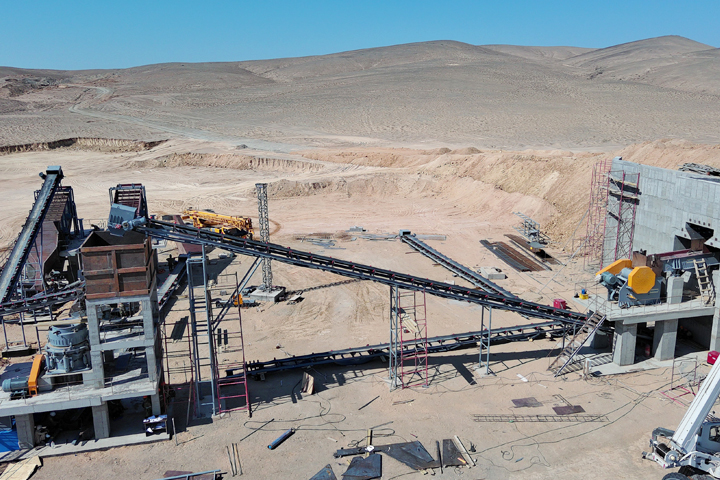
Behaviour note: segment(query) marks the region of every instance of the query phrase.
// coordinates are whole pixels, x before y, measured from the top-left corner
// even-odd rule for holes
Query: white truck
[[[643,458],[651,459],[666,469],[680,467],[679,471],[666,474],[662,480],[711,480],[720,478],[720,420],[711,415],[711,410],[720,394],[720,359],[714,365],[680,423],[676,431],[657,427],[653,432],[650,442],[651,452],[643,452]]]

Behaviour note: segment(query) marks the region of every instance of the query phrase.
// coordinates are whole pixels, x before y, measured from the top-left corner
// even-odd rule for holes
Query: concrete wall
[[[621,160],[613,160],[612,171],[623,170],[628,173],[640,173],[639,185],[640,195],[636,215],[633,250],[645,249],[650,254],[676,250],[675,236],[691,239],[684,227],[687,222],[716,229],[714,237],[707,241],[707,245],[720,248],[720,178],[643,165]]]

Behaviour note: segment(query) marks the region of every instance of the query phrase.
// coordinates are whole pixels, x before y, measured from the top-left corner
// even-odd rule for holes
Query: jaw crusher
[[[665,281],[663,277],[656,276],[652,269],[646,266],[632,267],[632,261],[628,259],[620,259],[596,273],[596,281],[608,289],[608,301],[617,301],[621,309],[635,306],[655,304],[660,302],[662,287]]]

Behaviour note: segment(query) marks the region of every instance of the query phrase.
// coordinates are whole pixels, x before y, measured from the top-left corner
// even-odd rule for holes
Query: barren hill
[[[423,42],[310,57],[238,62],[157,64],[127,69],[73,72],[0,68],[0,144],[7,145],[75,137],[143,138],[188,137],[241,144],[260,139],[271,150],[291,151],[301,146],[403,146],[423,148],[476,146],[490,148],[568,148],[578,150],[608,150],[640,142],[672,137],[702,143],[719,143],[720,56],[717,49],[680,37],[661,37],[596,50],[571,47],[523,47],[503,45],[476,46],[452,41]]]

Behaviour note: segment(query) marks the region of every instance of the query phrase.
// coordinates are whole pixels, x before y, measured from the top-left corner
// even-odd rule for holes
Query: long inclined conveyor
[[[250,374],[256,375],[332,363],[345,364],[361,364],[375,358],[388,357],[390,344],[378,344],[299,356],[294,356],[266,361],[252,361],[247,363],[247,369]],[[500,328],[492,330],[490,337],[493,346],[516,341],[544,338],[548,335],[561,337],[564,333],[563,323],[559,321],[553,321],[529,325]],[[488,336],[488,330],[434,337],[427,339],[427,353],[439,353],[459,349],[476,347],[480,341]],[[409,349],[414,348],[414,343],[410,342],[405,347]],[[232,375],[231,370],[226,373]]]
[[[483,290],[487,292],[498,294],[508,297],[517,298],[516,296],[463,265],[434,249],[420,240],[414,235],[406,231],[401,231],[399,236],[400,240],[408,245],[415,250],[436,262],[456,275]]]
[[[141,224],[138,218],[132,226],[134,230],[156,238],[161,238],[177,242],[211,246],[239,254],[272,259],[287,264],[326,271],[347,277],[372,281],[408,290],[422,291],[438,297],[468,302],[502,310],[513,311],[531,317],[557,321],[568,324],[584,325],[586,318],[585,314],[525,301],[519,298],[458,286],[353,262],[296,250],[272,243],[266,243],[199,229],[189,226],[155,220],[147,220]]]
[[[13,288],[18,281],[44,219],[52,203],[52,199],[60,184],[63,177],[61,167],[47,167],[43,185],[38,194],[31,210],[11,252],[0,274],[0,304],[7,302],[13,293]]]

